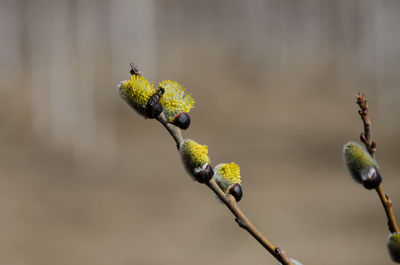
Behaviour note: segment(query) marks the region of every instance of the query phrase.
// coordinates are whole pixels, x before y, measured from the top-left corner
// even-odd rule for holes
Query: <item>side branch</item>
[[[241,228],[245,229],[248,232],[273,256],[281,263],[287,265],[293,265],[289,258],[284,251],[282,251],[267,240],[256,228],[244,214],[240,209],[237,204],[234,198],[230,195],[225,193],[221,190],[217,184],[214,179],[211,179],[209,183],[206,184],[219,198],[229,209],[236,218],[235,220]]]
[[[256,228],[244,214],[240,209],[237,204],[234,198],[230,195],[223,192],[213,178],[206,185],[212,190],[229,209],[236,218],[235,219],[239,226],[249,232],[263,247],[283,265],[294,265],[288,256],[284,251],[270,243]],[[164,126],[175,141],[178,149],[183,141],[181,130],[177,127],[169,123],[164,114],[162,112],[156,119]]]

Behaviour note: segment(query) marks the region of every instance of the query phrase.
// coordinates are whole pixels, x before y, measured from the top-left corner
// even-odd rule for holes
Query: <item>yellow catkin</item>
[[[172,121],[177,114],[181,112],[185,112],[188,113],[194,106],[195,101],[190,94],[186,94],[186,92],[182,85],[181,85],[175,81],[170,80],[166,80],[159,83],[159,87],[164,88],[165,92],[163,96],[160,101],[163,108],[163,110],[169,121]]]
[[[184,159],[185,164],[188,163],[188,167],[193,169],[195,167],[200,167],[205,164],[210,162],[210,160],[208,156],[208,147],[205,145],[201,145],[194,141],[189,139],[185,139],[180,148],[180,150]]]
[[[232,183],[241,183],[240,168],[236,163],[232,162],[230,163],[228,163],[220,164],[218,168],[217,174],[218,174],[223,178],[229,182]]]
[[[144,108],[146,105],[149,99],[156,91],[153,87],[153,84],[147,80],[147,79],[142,76],[134,75],[132,75],[131,80],[126,81],[121,84],[121,90],[125,95],[127,100],[131,103],[140,107]]]

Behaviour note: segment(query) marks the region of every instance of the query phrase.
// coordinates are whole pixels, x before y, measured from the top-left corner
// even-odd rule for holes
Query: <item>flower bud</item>
[[[350,173],[353,178],[357,183],[361,183],[367,189],[374,189],[378,187],[382,180],[382,178],[378,170],[379,168],[376,160],[372,158],[370,154],[359,144],[354,142],[348,142],[343,149],[343,156],[345,164]]]
[[[190,118],[189,114],[184,112],[181,112],[177,114],[172,121],[172,125],[173,124],[178,127],[184,130],[185,130],[189,127],[190,123]]]
[[[392,259],[395,263],[400,263],[400,233],[398,232],[397,232],[389,235],[387,241],[387,247],[390,255]]]
[[[165,93],[162,98],[160,102],[162,105],[164,113],[169,122],[170,122],[182,129],[188,129],[190,122],[190,117],[188,114],[190,110],[194,105],[194,100],[191,95],[185,94],[186,92],[184,88],[180,84],[175,81],[165,80],[160,83],[158,86],[165,89]]]
[[[363,131],[360,135],[360,138],[361,142],[366,143],[368,141],[365,133]]]
[[[237,202],[241,200],[242,196],[242,189],[240,183],[241,183],[240,168],[237,164],[232,162],[233,163],[226,163],[218,164],[215,168],[215,173],[214,178],[219,187],[226,193],[231,195],[235,198]]]
[[[238,203],[240,201],[243,195],[241,184],[237,183],[236,183],[232,185],[231,185],[229,189],[228,188],[228,193],[232,195]]]
[[[148,117],[147,114],[146,107],[150,98],[157,92],[153,87],[153,84],[146,79],[142,76],[138,75],[132,75],[130,80],[126,80],[121,82],[118,86],[118,90],[121,97],[124,101],[130,105],[133,110],[134,110],[140,115],[146,118]]]
[[[200,183],[207,183],[212,177],[214,173],[212,168],[210,165],[210,160],[208,156],[208,147],[205,145],[201,145],[190,139],[185,139],[181,144],[179,148],[184,166],[187,171],[192,178]]]
[[[161,104],[158,102],[154,102],[151,104],[147,104],[145,110],[146,113],[146,117],[151,119],[156,118],[161,114],[163,109]]]

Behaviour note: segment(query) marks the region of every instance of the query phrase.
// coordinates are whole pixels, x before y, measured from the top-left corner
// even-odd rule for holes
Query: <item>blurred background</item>
[[[120,80],[129,79],[129,61],[137,63],[146,76],[156,84],[165,79],[178,80],[192,94],[197,103],[191,114],[193,124],[183,135],[208,146],[212,164],[234,161],[241,166],[244,194],[240,205],[257,227],[274,243],[305,264],[392,264],[384,244],[388,235],[385,215],[375,192],[365,190],[351,180],[343,165],[341,154],[344,142],[358,140],[362,127],[355,102],[356,92],[364,92],[369,100],[374,137],[377,141],[377,158],[381,167],[384,189],[392,197],[396,217],[400,218],[399,170],[400,94],[400,1],[278,1],[156,1],[0,0],[0,263],[11,265],[36,265],[225,264],[276,264],[275,260],[254,240],[237,226],[228,210],[203,186],[193,182],[185,173],[173,141],[158,122],[141,119],[119,98],[116,88]]]

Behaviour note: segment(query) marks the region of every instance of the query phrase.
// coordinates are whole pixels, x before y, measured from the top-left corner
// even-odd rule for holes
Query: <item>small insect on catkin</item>
[[[388,237],[386,246],[387,246],[389,253],[393,261],[397,263],[400,263],[400,233],[398,232],[397,232],[389,235]]]
[[[188,113],[194,106],[194,100],[189,93],[187,95],[185,89],[180,84],[175,81],[170,80],[166,80],[159,83],[159,87],[164,89],[165,93],[160,102],[163,108],[164,113],[169,122],[173,124],[182,129],[187,129],[190,124],[190,117]]]
[[[238,203],[241,199],[243,194],[242,191],[241,183],[240,168],[237,164],[232,162],[233,163],[223,163],[216,165],[214,169],[215,175],[214,173],[214,178],[218,185],[225,193],[230,194],[234,197]]]
[[[185,139],[180,145],[179,149],[184,166],[187,171],[192,178],[200,183],[208,183],[214,174],[213,170],[210,164],[210,160],[208,156],[208,147],[205,145],[201,145],[194,141],[190,139]]]
[[[372,158],[370,154],[359,144],[355,142],[349,142],[345,144],[343,150],[343,154],[344,162],[349,172],[353,178],[357,183],[361,183],[366,189],[374,189],[378,187],[382,180],[382,178],[378,170],[379,168],[376,160]]]

